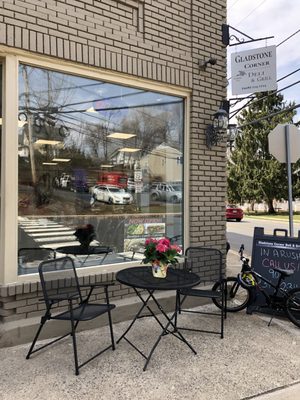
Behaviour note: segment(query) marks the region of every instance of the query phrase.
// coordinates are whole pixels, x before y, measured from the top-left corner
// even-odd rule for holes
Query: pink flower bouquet
[[[148,264],[146,263],[166,264],[164,265],[171,264],[176,264],[178,261],[177,257],[181,255],[181,248],[175,244],[171,244],[169,239],[167,238],[156,239],[152,238],[148,238],[145,242],[145,247],[143,263]]]

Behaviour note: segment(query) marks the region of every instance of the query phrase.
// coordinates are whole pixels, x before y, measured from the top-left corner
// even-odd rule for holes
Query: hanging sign
[[[235,95],[245,94],[268,91],[277,89],[276,66],[276,46],[269,46],[261,48],[238,52],[231,54],[231,68],[232,94]]]

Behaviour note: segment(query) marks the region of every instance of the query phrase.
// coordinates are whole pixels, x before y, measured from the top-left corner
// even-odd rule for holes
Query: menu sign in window
[[[144,251],[144,245],[146,238],[152,237],[155,238],[160,238],[165,236],[165,231],[166,225],[163,217],[150,217],[146,218],[135,218],[129,219],[125,225],[124,240],[124,251],[137,251],[141,252]]]

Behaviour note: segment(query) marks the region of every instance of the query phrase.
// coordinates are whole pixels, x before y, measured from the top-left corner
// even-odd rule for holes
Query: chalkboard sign
[[[280,274],[273,269],[278,268],[288,270],[293,270],[294,272],[293,276],[288,277],[281,283],[281,287],[288,290],[296,287],[300,287],[300,230],[298,233],[298,238],[292,237],[288,237],[288,232],[284,229],[275,229],[272,236],[264,234],[264,228],[259,227],[255,227],[254,232],[252,252],[252,259],[251,263],[254,270],[274,284],[276,284]],[[258,292],[255,301],[252,305],[251,309],[258,306],[265,304],[265,298],[262,293]],[[273,288],[265,282],[261,282],[260,286],[268,293],[273,293]]]

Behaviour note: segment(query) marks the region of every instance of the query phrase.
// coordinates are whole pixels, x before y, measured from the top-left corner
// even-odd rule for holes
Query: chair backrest
[[[38,268],[43,292],[45,302],[48,308],[51,304],[58,303],[60,294],[63,297],[66,293],[71,293],[79,297],[80,302],[82,302],[82,297],[79,283],[75,267],[73,260],[69,257],[63,257],[55,259],[51,260],[48,260],[41,262]],[[57,300],[53,300],[54,297]]]
[[[195,246],[191,246],[185,250],[185,256],[184,267],[193,272],[197,274],[201,277],[201,283],[212,282],[222,279],[225,274],[223,274],[223,256],[221,251],[217,249],[205,247]]]
[[[54,249],[50,248],[32,247],[27,247],[25,248],[20,248],[18,251],[18,264],[20,267],[25,269],[30,268],[37,268],[41,261],[43,261],[49,259],[53,259],[56,257],[56,253]]]

